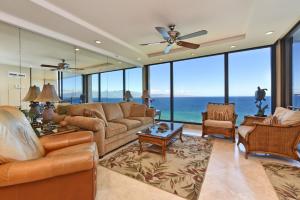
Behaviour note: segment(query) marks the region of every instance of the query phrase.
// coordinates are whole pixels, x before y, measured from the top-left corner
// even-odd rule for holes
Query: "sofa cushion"
[[[142,125],[142,122],[138,121],[139,120],[129,119],[124,118],[122,119],[114,120],[113,122],[119,123],[127,126],[127,130],[130,130],[138,127]]]
[[[131,108],[134,103],[135,102],[121,102],[120,105],[124,115],[124,118],[128,118],[130,116]]]
[[[213,120],[205,120],[204,123],[205,126],[213,127],[224,128],[232,128],[232,123],[231,121],[227,121]]]
[[[44,149],[37,136],[36,135],[29,122],[26,118],[23,113],[16,108],[7,106],[0,106],[0,164],[13,161],[18,161],[36,159],[42,157],[45,153]]]
[[[108,127],[106,127],[106,138],[109,138],[119,134],[123,133],[127,131],[127,126],[119,123],[112,122],[108,122]]]
[[[211,120],[229,121],[232,121],[234,116],[235,111],[234,110],[234,104],[225,104],[227,105],[221,104],[217,104],[209,103],[207,106],[207,111],[208,119]]]
[[[105,126],[109,126],[108,125],[104,112],[103,113],[95,109],[91,109],[85,108],[83,112],[83,116],[87,117],[98,118],[104,121],[105,125]]]
[[[119,104],[117,103],[106,103],[102,104],[106,117],[107,121],[112,121],[112,120],[124,118],[123,115],[122,109],[121,108]]]
[[[139,121],[144,125],[148,124],[152,124],[153,122],[153,118],[149,117],[129,117],[129,119],[138,120]]]
[[[130,115],[130,117],[145,117],[146,115],[147,106],[143,104],[133,104],[131,108]]]
[[[254,130],[255,127],[253,126],[247,126],[243,125],[238,127],[238,132],[241,136],[245,138],[247,134],[251,132],[253,130]]]

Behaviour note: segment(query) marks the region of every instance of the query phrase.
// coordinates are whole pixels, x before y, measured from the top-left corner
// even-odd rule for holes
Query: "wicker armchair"
[[[273,125],[262,123],[265,118],[261,117],[245,116],[244,121],[241,125],[238,130],[238,137],[239,135],[237,146],[241,143],[245,146],[245,158],[247,159],[249,153],[261,153],[272,154],[281,156],[293,159],[300,161],[299,157],[299,153],[297,151],[297,146],[300,141],[300,123],[296,123],[291,125],[284,125],[276,124],[278,125]]]
[[[207,110],[207,112],[203,112],[202,115],[202,138],[206,135],[213,134],[221,134],[225,136],[226,137],[232,138],[232,141],[235,142],[235,127],[237,116],[235,113],[234,105],[233,103],[229,104],[212,103],[208,103]],[[222,115],[220,118],[220,114]]]

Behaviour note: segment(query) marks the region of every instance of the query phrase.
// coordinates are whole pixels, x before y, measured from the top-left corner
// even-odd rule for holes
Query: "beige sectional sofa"
[[[132,112],[133,106],[143,107],[143,104],[138,104],[131,102],[122,102],[120,103],[93,103],[73,105],[59,106],[56,111],[60,115],[60,119],[64,119],[62,124],[66,124],[78,126],[83,129],[90,130],[94,132],[94,137],[98,147],[99,155],[102,156],[111,151],[115,149],[136,139],[137,139],[136,133],[151,126],[154,122],[155,110],[147,108],[146,109],[138,112]],[[101,117],[90,117],[84,116],[86,110],[96,110],[98,115]]]

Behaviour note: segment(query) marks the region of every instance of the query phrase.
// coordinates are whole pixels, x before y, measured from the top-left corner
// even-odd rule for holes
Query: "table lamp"
[[[54,107],[52,103],[61,101],[57,94],[54,86],[48,83],[43,86],[43,89],[39,96],[34,100],[37,102],[42,102],[46,103],[44,107],[44,110],[42,115],[43,117],[43,121],[44,123],[48,123],[52,121],[54,114]]]
[[[133,97],[130,91],[128,91],[130,90],[126,91],[124,97],[125,101],[129,102],[132,101]]]
[[[36,123],[38,121],[36,121],[40,114],[40,108],[39,104],[35,99],[39,96],[41,92],[40,93],[40,88],[34,85],[30,87],[26,95],[23,99],[23,101],[27,102],[31,102],[30,103],[29,107],[30,105],[29,116],[30,118],[32,123]]]
[[[143,103],[148,107],[150,106],[150,98],[149,91],[148,90],[144,90],[141,98],[143,99]]]

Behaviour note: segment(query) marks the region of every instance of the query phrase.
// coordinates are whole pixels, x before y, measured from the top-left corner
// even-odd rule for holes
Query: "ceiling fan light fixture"
[[[273,31],[269,31],[264,34],[266,35],[271,35],[275,32]]]
[[[101,44],[102,42],[99,40],[95,40],[96,45],[97,44]]]

